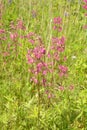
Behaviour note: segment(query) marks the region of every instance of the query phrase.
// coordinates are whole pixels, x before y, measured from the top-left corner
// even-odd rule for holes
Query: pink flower
[[[83,29],[87,29],[87,25],[85,25],[84,24]]]
[[[20,43],[19,46],[22,47],[22,43]]]
[[[62,45],[66,44],[65,43],[65,37],[62,36],[59,40],[58,43]]]
[[[65,49],[65,37],[62,36],[61,38],[57,38],[53,37],[52,39],[52,43],[56,45],[54,46],[52,46],[54,47],[50,49],[55,49],[56,48],[59,52],[63,52]]]
[[[36,84],[38,83],[38,80],[34,77],[32,77],[31,80],[32,81]]]
[[[11,45],[11,44],[9,42],[8,47],[9,50]]]
[[[58,53],[54,53],[54,59],[59,61],[60,59],[59,54]]]
[[[45,69],[43,72],[43,75],[46,75],[47,73],[47,71]]]
[[[23,30],[25,30],[26,29],[23,24],[23,21],[21,20],[19,20],[17,24],[17,28]]]
[[[51,56],[49,52],[47,56],[48,56],[49,59]]]
[[[58,31],[61,32],[62,31],[62,27],[58,27]]]
[[[65,47],[58,46],[57,49],[59,52],[64,52],[65,48]]]
[[[42,63],[38,63],[37,66],[37,70],[38,74],[42,69],[43,65]]]
[[[36,42],[32,39],[29,39],[29,42],[33,44]]]
[[[69,70],[68,69],[66,66],[60,65],[59,65],[59,70],[64,73],[65,73]]]
[[[46,79],[43,78],[42,83],[44,86],[45,88],[46,84]]]
[[[15,31],[16,28],[13,21],[11,21],[10,25],[11,29],[14,29]]]
[[[3,36],[4,37],[0,37],[0,40],[4,40],[4,42],[7,38]]]
[[[32,64],[34,61],[32,57],[31,56],[27,56],[28,62],[28,64]]]
[[[64,90],[64,87],[63,86],[59,86],[59,90],[62,91]]]
[[[84,3],[87,3],[87,0],[83,0]]]
[[[87,10],[87,5],[86,3],[83,7],[83,8]]]
[[[65,55],[63,59],[65,62],[67,59],[67,57]]]
[[[5,30],[1,29],[0,30],[0,34],[5,33]]]
[[[49,99],[53,96],[49,93],[48,96]]]
[[[87,17],[87,13],[85,13],[86,18]]]
[[[74,88],[74,86],[72,85],[68,88],[71,90],[75,89]]]
[[[11,32],[10,37],[13,41],[14,40],[16,39],[18,35],[17,34],[17,33],[12,34]]]
[[[37,47],[35,48],[34,48],[33,52],[35,56],[35,58],[40,59],[46,52],[46,51],[44,47]]]
[[[55,17],[53,20],[54,24],[61,24],[62,23],[62,19],[59,17]]]
[[[53,29],[56,30],[57,28],[57,26],[53,26]]]
[[[30,38],[35,35],[33,32],[30,32],[30,33],[25,36],[25,37],[29,39]]]
[[[8,52],[4,52],[3,55],[4,57],[9,56],[9,53]]]
[[[66,66],[60,65],[59,66],[59,72],[60,70],[59,75],[60,77],[65,76],[66,76],[68,69]]]

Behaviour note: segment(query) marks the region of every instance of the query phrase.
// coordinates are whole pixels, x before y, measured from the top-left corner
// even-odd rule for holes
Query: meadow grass
[[[6,41],[1,39],[0,44],[0,129],[3,130],[87,130],[87,40],[87,29],[83,29],[83,27],[86,23],[87,19],[84,15],[86,11],[82,7],[84,3],[80,0],[71,1],[69,0],[54,0],[56,1],[48,0],[16,0],[8,1],[2,0],[4,1],[0,1],[2,6],[1,10],[0,28],[5,30],[6,33],[0,35],[6,37]],[[26,35],[30,32],[34,32],[36,35],[35,39],[37,40],[38,37],[41,37],[42,41],[48,52],[50,51],[52,37],[54,36],[58,37],[65,36],[66,40],[65,44],[66,44],[65,50],[61,56],[61,60],[65,56],[67,57],[67,61],[62,63],[68,67],[68,76],[62,79],[58,77],[58,75],[56,72],[52,75],[50,73],[47,77],[50,82],[51,76],[53,77],[53,86],[48,90],[54,92],[54,97],[48,98],[44,91],[45,88],[39,85],[29,82],[32,75],[29,71],[29,67],[30,67],[27,63],[26,55],[29,48],[32,48],[32,44],[31,44],[25,39],[18,38],[17,41],[12,41],[9,34],[16,32],[16,31],[11,30],[10,26],[10,22],[13,21],[15,25],[20,18],[23,21],[26,28],[26,30],[16,30],[19,36]],[[59,33],[53,30],[53,19],[59,16],[63,19],[63,31]],[[37,90],[38,86],[40,87],[40,106],[38,106],[38,92]],[[8,49],[8,44],[11,43],[10,55],[4,56]],[[59,90],[58,86],[62,83],[65,89],[64,91]],[[46,64],[50,61],[46,56],[45,58]],[[39,124],[38,121],[38,107],[40,112],[39,119]],[[68,89],[71,84],[75,88]],[[12,45],[16,45],[16,50],[13,49]],[[38,78],[41,80],[41,77]]]

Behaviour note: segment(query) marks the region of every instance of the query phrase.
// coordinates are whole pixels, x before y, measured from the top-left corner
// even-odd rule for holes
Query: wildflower
[[[54,59],[59,61],[60,59],[59,55],[56,51],[56,53],[54,53]]]
[[[83,2],[87,4],[87,0],[83,0]]]
[[[0,30],[0,34],[6,33],[5,32],[5,30],[1,29]]]
[[[33,52],[36,58],[39,59],[46,53],[46,51],[44,47],[38,47],[34,48]]]
[[[11,44],[8,44],[8,49],[10,49]]]
[[[74,89],[74,86],[72,85],[70,85],[69,89],[72,90]]]
[[[53,96],[49,93],[48,96],[49,99]]]
[[[26,29],[24,25],[23,26],[23,21],[21,20],[19,20],[17,24],[17,29],[25,30]]]
[[[42,63],[38,63],[37,66],[37,72],[40,72],[42,70],[43,64]]]
[[[47,79],[43,78],[42,83],[44,86],[45,88],[46,84],[46,80]]]
[[[16,27],[17,26],[15,26],[13,21],[11,21],[10,24],[11,29],[14,29],[15,31]]]
[[[87,29],[87,25],[84,25],[83,28],[84,30]]]
[[[56,30],[57,28],[57,26],[53,26],[53,29]]]
[[[67,59],[67,57],[65,55],[63,59],[65,62]]]
[[[59,17],[55,17],[53,20],[54,24],[61,24],[62,23],[62,19]]]
[[[28,64],[32,64],[34,61],[32,57],[28,55],[27,57],[28,61]]]
[[[63,86],[59,86],[59,90],[62,91],[64,90],[64,87]]]
[[[36,34],[33,33],[33,32],[31,32],[25,36],[25,37],[29,39]]]
[[[69,69],[65,66],[61,65],[59,65],[59,70],[60,72],[59,73],[60,77],[65,76],[68,70]]]
[[[58,27],[58,31],[61,32],[62,31],[62,27]]]
[[[33,81],[36,85],[38,82],[38,80],[34,77],[32,77],[30,81]]]
[[[76,55],[75,57],[73,54],[72,59],[76,59]]]
[[[87,5],[86,3],[83,7],[83,8],[87,10]]]
[[[66,66],[60,65],[59,66],[59,70],[63,72],[64,73],[66,73],[68,69]]]
[[[19,46],[22,47],[22,43],[20,43]]]
[[[8,52],[4,52],[3,55],[4,57],[9,56],[9,53]]]
[[[29,42],[33,44],[35,43],[35,41],[31,39],[29,39]]]
[[[18,35],[17,34],[17,33],[12,34],[11,32],[10,37],[13,41],[14,40],[16,39]]]
[[[49,52],[47,56],[48,56],[49,59],[51,56]]]
[[[43,72],[43,75],[46,75],[47,73],[47,71],[45,69]]]
[[[86,18],[87,17],[87,13],[85,13]]]

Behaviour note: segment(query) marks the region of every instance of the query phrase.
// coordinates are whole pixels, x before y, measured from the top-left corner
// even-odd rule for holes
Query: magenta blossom
[[[74,85],[70,85],[69,89],[72,90],[74,89]]]
[[[14,40],[17,38],[18,34],[16,33],[13,34],[12,32],[10,35],[10,37],[13,41]]]
[[[58,17],[55,17],[53,20],[54,24],[61,24],[62,22],[62,18]]]
[[[63,86],[59,86],[59,89],[60,91],[64,91],[64,87]]]
[[[28,55],[27,57],[28,63],[28,64],[32,64],[34,61],[32,57]]]
[[[17,24],[17,28],[23,30],[25,30],[26,29],[23,24],[23,21],[21,20],[19,20]]]
[[[35,47],[33,51],[35,58],[39,59],[44,55],[46,51],[44,47],[36,47],[36,49]]]
[[[87,0],[83,0],[83,2],[87,4]]]
[[[65,66],[61,65],[59,65],[59,70],[60,72],[59,73],[60,77],[65,76],[67,74],[68,70],[69,69]]]
[[[36,85],[38,82],[38,80],[34,77],[32,77],[30,81],[33,81]]]
[[[87,5],[86,3],[83,7],[83,8],[87,10]]]
[[[0,34],[6,33],[5,32],[5,30],[1,29],[0,30]]]

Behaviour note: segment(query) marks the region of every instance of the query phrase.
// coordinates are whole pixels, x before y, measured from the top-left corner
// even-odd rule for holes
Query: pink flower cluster
[[[40,86],[44,86],[44,88],[49,99],[50,98],[54,96],[50,95],[53,93],[49,90],[50,87],[54,87],[55,88],[54,80],[58,82],[58,79],[63,78],[65,77],[63,76],[67,76],[68,71],[68,67],[64,65],[67,59],[65,55],[63,55],[63,53],[65,50],[65,44],[66,38],[63,36],[59,37],[53,36],[50,45],[49,50],[47,49],[42,41],[41,37],[33,33],[30,33],[25,36],[21,38],[27,38],[28,40],[32,45],[28,51],[26,56],[28,65],[29,65],[30,78],[30,82],[32,82]],[[56,17],[58,18],[54,18],[53,22],[54,22],[53,24],[59,28],[60,26],[61,28],[62,20],[60,17]],[[61,82],[61,84],[58,89],[62,91],[66,89],[64,87]],[[73,89],[72,85],[70,88],[71,89]],[[54,74],[57,74],[57,78],[55,77],[56,75]]]
[[[62,30],[62,25],[61,27],[62,22],[62,18],[60,17],[55,17],[53,20],[53,25],[54,23],[53,29],[58,31],[61,32]]]
[[[62,18],[58,17],[55,17],[53,20],[54,24],[61,24],[62,22]]]
[[[87,4],[87,0],[83,0],[84,3]]]
[[[87,0],[83,0],[84,3],[83,8],[87,10]]]
[[[17,29],[25,30],[26,29],[24,25],[22,20],[18,20],[17,27]]]
[[[22,21],[20,18],[17,22],[16,26],[13,21],[11,21],[10,26],[10,28],[15,30],[19,30],[19,29],[24,31],[26,28],[24,25],[23,21]]]
[[[38,83],[38,79],[39,73],[42,78],[42,81],[41,81],[44,87],[45,85],[46,80],[44,76],[48,73],[46,72],[49,72],[49,70],[48,66],[45,62],[44,60],[46,52],[46,50],[44,46],[42,45],[36,45],[36,47],[35,45],[33,49],[29,49],[26,58],[27,56],[27,61],[30,66],[29,72],[33,73],[32,74],[32,77],[30,81],[33,81],[34,83]]]
[[[63,65],[59,65],[59,73],[60,77],[65,76],[66,76],[67,72],[68,72],[68,68],[67,67]]]
[[[11,40],[14,40],[15,42],[15,40],[18,36],[18,34],[16,33],[11,33],[10,36]]]
[[[87,0],[83,0],[84,4],[83,7],[86,11],[87,9]],[[83,29],[87,29],[87,24],[83,26]],[[84,15],[87,16],[87,13]]]
[[[53,46],[52,44],[53,49],[57,50],[59,52],[63,52],[65,49],[65,37],[62,36],[61,38],[53,37],[52,40]]]
[[[28,50],[27,58],[28,62],[28,64],[30,64],[34,62],[36,62],[36,60],[40,60],[44,55],[46,51],[44,47],[40,46],[39,48],[38,46],[33,49]]]
[[[5,30],[4,29],[0,29],[0,34],[6,33],[5,32]]]

